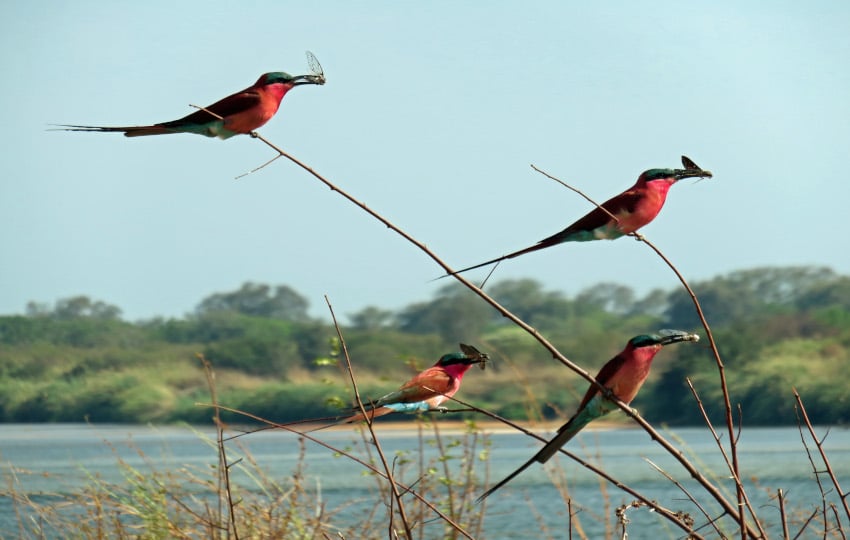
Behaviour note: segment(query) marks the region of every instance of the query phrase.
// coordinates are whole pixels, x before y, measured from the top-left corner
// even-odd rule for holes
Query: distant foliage
[[[128,322],[120,319],[120,308],[82,296],[60,300],[53,305],[30,303],[24,315],[0,317],[0,420],[19,421],[208,421],[210,412],[196,403],[205,399],[206,389],[197,354],[203,354],[216,367],[221,402],[254,412],[265,412],[281,421],[326,416],[351,401],[350,391],[337,361],[336,332],[330,324],[309,318],[307,301],[290,287],[247,283],[235,291],[210,295],[186,318]],[[850,422],[850,376],[845,368],[850,362],[850,278],[819,267],[772,267],[738,271],[692,285],[713,328],[726,369],[733,401],[741,404],[745,424],[794,424],[790,387],[799,389],[815,422],[832,424]],[[370,398],[394,390],[400,382],[464,342],[474,344],[492,356],[486,372],[468,375],[461,397],[511,418],[567,416],[581,396],[587,383],[550,360],[536,342],[456,283],[439,289],[432,299],[393,311],[372,306],[350,315],[351,325],[343,329],[357,374]],[[689,297],[680,289],[652,291],[640,298],[627,286],[609,283],[595,285],[572,296],[546,289],[532,279],[494,282],[487,291],[501,303],[536,328],[573,360],[593,373],[634,335],[669,327],[701,332]],[[717,370],[704,343],[668,349],[655,360],[652,376],[634,404],[649,420],[677,424],[699,424],[701,416],[684,381],[690,378],[711,415],[719,420],[721,401],[716,388]]]
[[[273,288],[269,285],[246,282],[240,289],[231,292],[214,294],[204,299],[196,308],[197,315],[202,316],[214,313],[229,312],[251,316],[269,318],[295,322],[304,322],[309,320],[308,312],[309,304],[307,300],[288,286],[280,285]]]

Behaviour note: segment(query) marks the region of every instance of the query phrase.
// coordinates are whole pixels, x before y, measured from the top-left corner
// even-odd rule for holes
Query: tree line
[[[206,296],[186,317],[124,321],[119,307],[83,296],[58,300],[54,305],[28,303],[25,314],[0,317],[0,421],[206,422],[211,412],[197,403],[209,401],[198,355],[205,357],[216,368],[220,402],[281,422],[332,415],[351,403],[351,396],[340,363],[335,329],[326,321],[309,317],[309,301],[289,286],[245,283],[238,289]],[[798,388],[815,423],[839,424],[850,420],[850,376],[844,368],[850,358],[850,278],[823,267],[766,267],[738,271],[691,284],[712,327],[726,368],[733,400],[740,404],[745,424],[792,424],[795,420],[791,387]],[[459,397],[513,419],[561,418],[574,408],[587,383],[548,358],[536,343],[462,286],[451,282],[437,291],[432,299],[391,311],[374,305],[350,314],[343,331],[362,393],[382,395],[462,342],[474,344],[493,358],[486,373],[469,375]],[[570,296],[527,278],[493,283],[487,293],[537,329],[569,357],[593,373],[634,335],[663,328],[675,328],[703,333],[689,296],[681,289],[655,290],[639,297],[629,286],[604,282]],[[657,358],[649,381],[634,404],[648,420],[682,425],[702,422],[685,379],[692,381],[710,415],[720,419],[721,407],[715,363],[704,346],[671,348]]]

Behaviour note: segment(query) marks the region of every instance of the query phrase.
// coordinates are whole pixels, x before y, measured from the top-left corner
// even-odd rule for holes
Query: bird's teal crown
[[[629,343],[633,348],[637,348],[661,345],[668,345],[687,341],[692,342],[698,342],[700,336],[679,330],[663,329],[654,334],[649,334],[639,335],[632,338]]]
[[[649,181],[673,177],[675,176],[675,171],[672,169],[651,169],[646,171],[641,175],[644,180]]]
[[[297,78],[285,72],[270,72],[263,75],[264,81],[265,84],[286,83],[292,82]]]
[[[656,345],[660,343],[662,338],[658,335],[654,334],[645,334],[643,335],[635,336],[630,340],[630,344],[634,347],[637,348]]]
[[[440,358],[439,363],[442,366],[461,363],[468,363],[469,357],[463,353],[457,352],[446,354]]]

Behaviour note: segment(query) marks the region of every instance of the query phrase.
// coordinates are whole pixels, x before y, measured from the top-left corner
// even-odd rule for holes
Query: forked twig
[[[799,416],[801,416],[817,448],[826,469],[828,475],[844,508],[845,514],[850,522],[850,508],[848,505],[847,499],[850,494],[843,492],[825,451],[823,448],[823,443],[826,437],[819,439],[816,435],[803,403],[801,397],[796,388],[792,389],[794,395],[799,413],[798,420],[799,425]],[[819,478],[819,472],[813,461],[804,437],[803,438],[802,427],[800,427],[800,435],[812,466],[822,497],[825,497],[824,491]],[[824,508],[824,519],[826,519],[825,506]],[[841,526],[840,521],[838,521],[839,528]]]
[[[719,374],[720,384],[723,397],[726,423],[729,436],[730,451],[732,459],[730,471],[736,484],[736,490],[739,507],[746,506],[752,516],[761,538],[766,538],[767,534],[749,501],[743,485],[740,479],[740,467],[737,448],[737,444],[740,436],[740,422],[737,431],[733,419],[731,401],[725,374],[725,367],[723,363],[712,332],[703,312],[697,296],[683,276],[667,257],[653,244],[643,236],[635,235],[638,239],[650,247],[668,266],[677,276],[693,302],[697,314],[706,332],[707,339],[715,359]],[[742,538],[746,536],[748,527],[745,523],[745,517],[742,511],[739,518]]]
[[[808,526],[817,515],[819,511],[816,507],[803,524],[798,532],[793,538],[793,540],[796,540],[801,537],[801,536]]]
[[[838,511],[834,503],[831,503],[830,506],[836,520],[838,533],[841,535],[842,540],[846,540],[846,536],[842,527],[839,516]]]
[[[372,415],[368,414],[360,396],[346,343],[341,331],[332,306],[326,294],[324,297],[330,313],[338,337],[340,341],[340,345],[355,396],[357,405],[364,417],[373,442],[383,467],[404,528],[407,539],[413,539],[412,530],[408,519],[406,515],[402,497],[398,490],[398,486],[393,476],[393,471],[387,461],[373,427],[373,420]],[[391,505],[390,510],[390,534],[393,534],[393,514]]]
[[[281,157],[283,157],[279,154],[274,157],[270,159],[262,164],[244,173],[238,175],[233,179],[237,180],[249,175],[257,172],[266,167]]]
[[[231,466],[236,465],[238,462],[232,464],[228,462],[226,451],[224,435],[224,425],[220,416],[220,407],[218,403],[217,393],[215,381],[215,375],[211,364],[204,356],[199,354],[198,357],[202,362],[211,398],[213,409],[213,420],[216,427],[217,439],[217,446],[219,461],[219,482],[224,484],[224,490],[229,512],[230,527],[227,528],[228,531],[232,530],[234,539],[239,540],[239,536],[235,513],[235,504],[233,500],[229,473]],[[219,495],[219,517],[221,514],[221,499]],[[219,487],[219,494],[221,491],[221,487]]]
[[[780,516],[784,540],[790,540],[789,532],[786,513],[785,504],[785,494],[781,488],[777,490],[777,498],[780,512]]]
[[[710,431],[725,462],[737,485],[742,485],[739,478],[735,474],[736,467],[730,461],[725,449],[722,444],[721,440],[710,419],[699,395],[692,383],[690,378],[686,378],[686,382],[690,389],[706,424]],[[739,495],[743,497],[747,508],[752,508],[748,494],[742,489]],[[758,521],[757,517],[753,513],[753,518]],[[742,424],[739,421],[739,426]]]
[[[715,530],[718,534],[719,537],[722,537],[722,533],[716,525],[716,519],[712,519],[705,509],[687,489],[677,480],[674,477],[648,458],[643,458],[646,462],[669,481],[675,485],[699,510],[705,517],[707,521]],[[692,526],[693,524],[693,519],[691,518]]]

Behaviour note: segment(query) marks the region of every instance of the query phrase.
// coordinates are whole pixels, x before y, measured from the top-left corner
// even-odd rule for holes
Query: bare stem
[[[777,498],[780,512],[780,516],[784,540],[790,540],[789,532],[786,514],[785,505],[785,497],[784,493],[782,489],[777,489]]]
[[[831,480],[844,508],[845,514],[850,522],[850,508],[848,505],[847,499],[850,494],[843,492],[825,451],[823,447],[825,436],[819,439],[816,434],[808,416],[798,391],[794,387],[793,391],[801,416],[811,436],[814,441],[826,468],[826,472]],[[816,479],[818,475],[818,471],[814,466],[814,462],[812,461]],[[824,493],[822,487],[820,492]],[[818,479],[818,484],[820,487],[820,482]],[[803,442],[805,447],[805,438]],[[802,437],[802,429],[801,431],[801,439]],[[808,446],[806,450],[808,454]]]
[[[743,486],[740,480],[736,475],[736,469],[730,461],[728,456],[723,446],[719,436],[714,427],[704,407],[701,399],[690,379],[686,377],[686,381],[692,393],[700,411],[703,416],[704,421],[709,429],[728,468],[732,474],[737,486]],[[747,508],[752,508],[749,498],[745,490],[742,488],[738,495],[743,497]],[[758,524],[758,520],[754,513],[752,515]],[[763,530],[760,525],[759,526],[760,530]]]
[[[229,472],[232,465],[228,461],[226,451],[224,435],[224,425],[220,417],[220,407],[218,403],[215,376],[211,363],[202,355],[198,355],[203,365],[211,397],[213,409],[213,419],[216,427],[217,439],[217,445],[219,461],[219,479],[224,485],[225,499],[229,509],[229,514],[230,526],[227,530],[232,530],[234,539],[239,540],[239,536],[235,514],[235,508],[236,504],[233,499]],[[219,503],[222,501],[219,496]],[[221,511],[219,506],[219,516]]]
[[[676,486],[700,511],[702,513],[718,534],[719,537],[722,537],[722,533],[716,525],[714,520],[712,520],[705,509],[687,489],[684,485],[683,485],[670,474],[664,470],[659,466],[647,458],[644,458],[646,462]]]
[[[766,538],[766,532],[763,528],[752,506],[749,502],[743,485],[740,480],[740,469],[737,448],[740,432],[736,433],[732,410],[731,401],[725,374],[725,369],[711,329],[705,317],[698,299],[696,295],[684,277],[666,256],[657,247],[644,237],[635,234],[636,238],[648,245],[668,266],[677,276],[693,302],[697,314],[705,330],[707,339],[715,359],[719,374],[720,384],[724,402],[726,425],[729,436],[729,443],[732,460],[730,471],[736,483],[736,489],[739,507],[746,506],[753,518],[762,538]],[[745,515],[741,511],[739,518],[742,538],[746,538],[748,528],[745,522]]]
[[[406,537],[409,540],[413,538],[411,526],[407,517],[401,494],[399,493],[397,484],[393,476],[393,471],[387,461],[373,427],[373,420],[372,416],[368,414],[360,397],[349,354],[345,340],[343,336],[331,304],[326,294],[325,300],[329,310],[338,336],[348,372],[355,396],[357,405],[364,417],[373,442],[383,467],[405,531]],[[392,535],[392,506],[390,509],[390,531]]]

